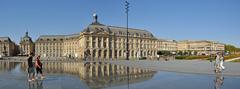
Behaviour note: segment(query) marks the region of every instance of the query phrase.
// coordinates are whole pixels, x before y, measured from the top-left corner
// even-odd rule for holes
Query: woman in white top
[[[220,53],[217,53],[216,56],[215,63],[214,67],[215,65],[215,72],[219,72],[223,69],[222,68],[220,65],[220,57],[221,59]]]
[[[220,58],[220,66],[224,71],[225,67],[223,66],[224,60],[224,55],[223,52]]]

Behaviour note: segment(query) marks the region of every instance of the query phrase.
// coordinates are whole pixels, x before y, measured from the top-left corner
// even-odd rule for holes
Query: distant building
[[[177,41],[173,40],[170,40],[158,39],[157,43],[158,42],[156,45],[158,50],[167,51],[174,51],[172,52],[177,51]]]
[[[13,56],[17,54],[17,45],[12,41],[11,40],[9,37],[0,37],[0,57],[7,56]]]
[[[31,37],[29,37],[28,32],[26,32],[24,37],[21,38],[20,45],[19,47],[20,55],[25,55],[26,56],[30,54],[32,52],[33,54],[35,50],[33,49],[35,49],[34,44],[34,42],[33,42]]]
[[[36,55],[40,55],[44,57],[79,57],[78,52],[79,54],[79,38],[79,34],[73,34],[71,35],[43,35],[39,37],[35,43],[35,53]]]
[[[218,52],[221,52],[225,50],[225,45],[221,43],[213,41],[201,40],[194,41],[188,40],[183,40],[185,41],[180,41],[177,43],[177,47],[178,51],[184,51],[197,52],[198,55],[205,55],[214,54]]]

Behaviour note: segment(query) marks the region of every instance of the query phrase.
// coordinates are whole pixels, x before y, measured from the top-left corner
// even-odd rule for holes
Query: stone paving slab
[[[136,67],[150,69],[156,71],[167,71],[178,72],[189,73],[206,74],[215,74],[214,69],[214,62],[205,61],[201,60],[180,60],[162,61],[156,61],[142,60],[132,61],[121,60],[117,61],[111,61],[109,62],[115,64],[119,65],[123,65],[131,67]],[[226,62],[225,61],[224,66],[227,68],[223,71],[223,75],[232,76],[240,76],[240,63]]]

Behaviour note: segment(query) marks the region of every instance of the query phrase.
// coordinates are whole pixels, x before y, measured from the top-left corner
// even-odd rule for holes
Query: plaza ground
[[[212,89],[217,86],[222,88],[220,89],[239,89],[240,87],[238,84],[240,81],[240,62],[227,62],[224,64],[227,69],[223,71],[223,75],[219,77],[214,73],[213,63],[205,60],[175,60],[163,61],[141,60],[133,60],[129,61],[123,60],[118,60],[116,61],[103,61],[108,63],[127,66],[136,68],[144,69],[148,69],[152,70],[156,72],[146,78],[133,80],[129,85],[126,78],[124,81],[121,77],[119,81],[117,77],[108,77],[112,82],[105,82],[106,86],[100,86],[102,87],[96,86],[88,85],[89,81],[87,81],[85,81],[89,79],[81,79],[78,75],[74,75],[74,73],[52,73],[46,74],[46,79],[42,81],[38,81],[30,83],[27,80],[27,75],[26,71],[22,70],[20,65],[13,67],[15,68],[0,69],[0,89],[106,89],[127,89],[129,86],[129,89]],[[90,81],[93,85],[103,85],[102,82]],[[218,78],[224,77],[224,80],[218,79]],[[10,59],[12,63],[15,59]],[[216,81],[220,81],[220,84],[216,82]],[[0,60],[3,61],[10,61],[8,60]],[[22,60],[23,63],[27,60]],[[19,59],[18,62],[22,62]],[[221,82],[224,82],[222,86]],[[87,62],[92,62],[90,61],[84,61]],[[66,62],[65,60],[61,62]],[[134,79],[133,77],[129,79]],[[138,77],[141,78],[143,77]]]
[[[114,64],[121,65],[126,65],[126,66],[144,68],[150,69],[156,71],[167,71],[178,72],[189,73],[206,74],[215,74],[214,69],[214,62],[212,62],[205,60],[179,60],[161,61],[154,61],[142,60],[130,61],[121,60],[117,61],[111,61],[109,62]],[[238,62],[225,62],[224,65],[227,68],[223,71],[223,75],[232,76],[240,76],[240,63]]]

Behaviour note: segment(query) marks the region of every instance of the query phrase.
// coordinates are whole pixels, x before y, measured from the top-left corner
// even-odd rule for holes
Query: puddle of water
[[[14,62],[0,61],[0,89],[49,89],[105,89],[103,88],[112,89],[170,89],[240,89],[240,85],[238,84],[240,81],[240,77],[221,76],[221,74],[215,75],[206,75],[190,74],[170,72],[165,72],[163,71],[157,72],[145,69],[133,68],[129,68],[129,72],[126,71],[128,67],[124,66],[108,64],[109,63],[92,63],[70,62],[47,62],[43,63],[43,71],[46,75],[46,79],[42,80],[38,80],[31,83],[27,82],[27,77],[26,68],[27,64],[25,62],[21,63]]]

